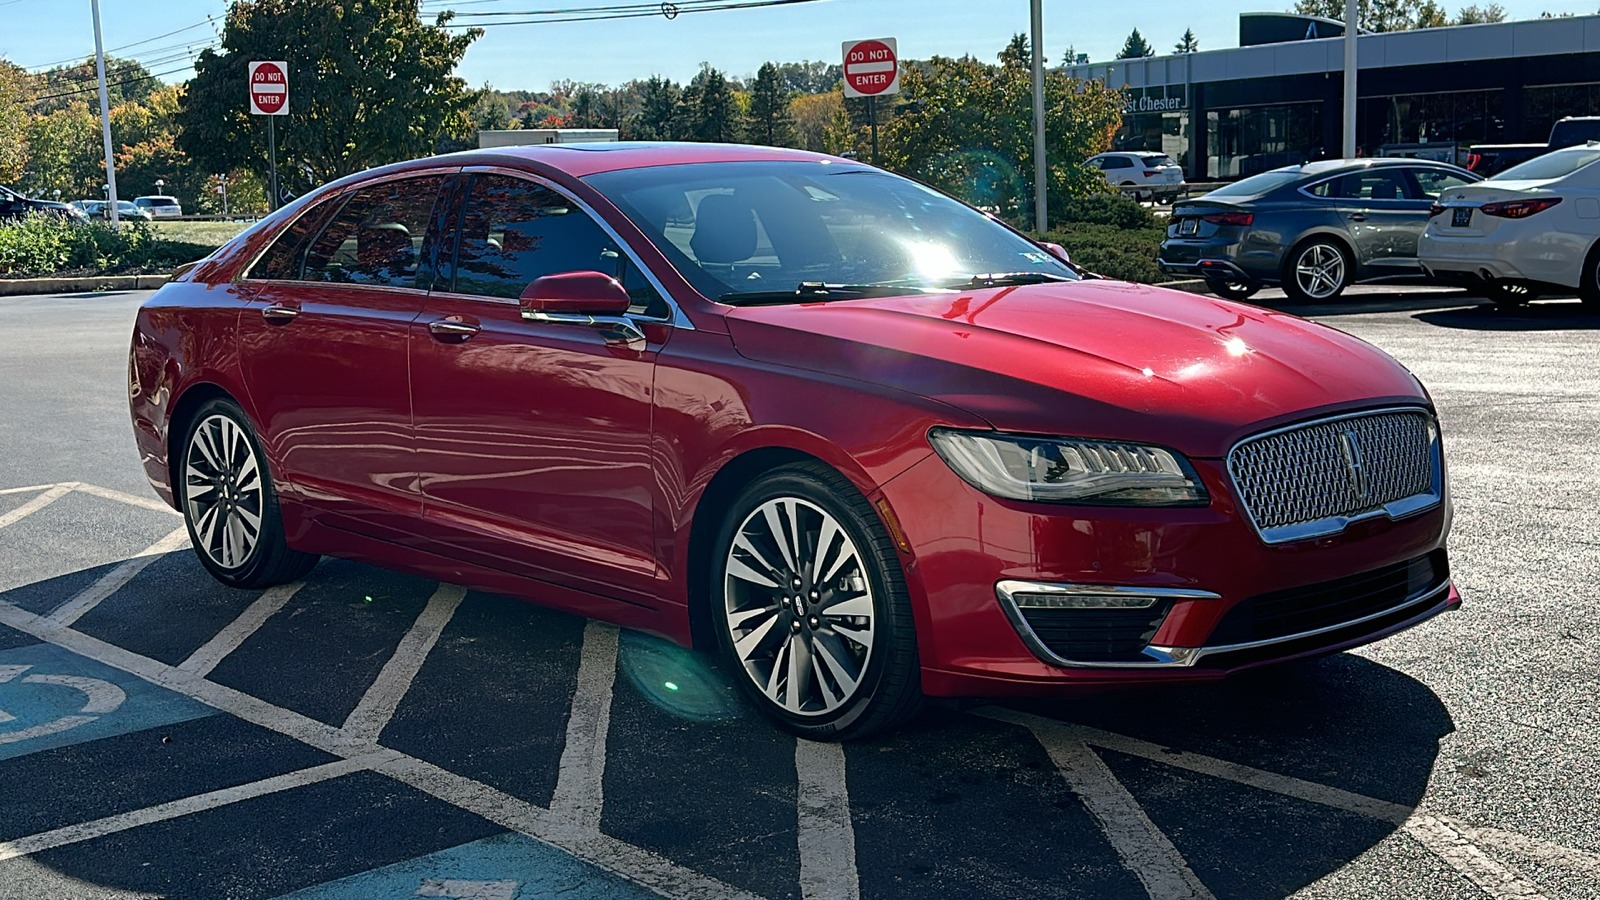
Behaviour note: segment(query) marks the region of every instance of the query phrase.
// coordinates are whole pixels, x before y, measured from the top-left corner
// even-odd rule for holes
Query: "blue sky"
[[[488,82],[501,89],[543,89],[556,79],[617,83],[658,73],[680,81],[692,77],[703,60],[739,78],[751,75],[763,61],[838,60],[841,40],[894,36],[904,57],[969,54],[992,60],[1013,32],[1028,31],[1029,0],[820,0],[796,5],[614,21],[493,27],[471,47],[459,73],[475,86]],[[1186,28],[1193,28],[1203,50],[1236,46],[1238,12],[1289,8],[1294,0],[1195,2],[1191,0],[1148,0],[1126,4],[1044,0],[1045,52],[1055,62],[1069,45],[1098,61],[1112,58],[1135,26],[1161,52],[1168,52]],[[226,4],[219,0],[101,0],[105,47],[140,59],[171,82],[193,74],[185,65],[216,33],[206,16],[220,23]],[[93,53],[90,0],[0,0],[0,56],[30,69]],[[542,0],[423,0],[425,10],[455,8],[460,12],[541,10],[559,7],[613,5],[624,0],[587,0],[577,3]],[[1512,18],[1534,18],[1540,11],[1592,13],[1597,0],[1500,0]],[[1463,0],[1444,0],[1452,16]]]

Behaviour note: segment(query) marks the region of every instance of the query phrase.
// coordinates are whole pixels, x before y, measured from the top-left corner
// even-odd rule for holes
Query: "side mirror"
[[[1068,263],[1072,262],[1066,249],[1057,243],[1049,242],[1040,242],[1040,246],[1045,250],[1062,261]]]
[[[631,304],[631,298],[615,278],[596,271],[580,271],[544,276],[535,280],[520,294],[519,303],[524,314],[558,314],[600,316],[618,316],[624,314]]]

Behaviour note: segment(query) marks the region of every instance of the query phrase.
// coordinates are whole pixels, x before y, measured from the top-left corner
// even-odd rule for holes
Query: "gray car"
[[[1423,276],[1416,257],[1419,238],[1428,221],[1430,208],[1441,191],[1482,180],[1479,176],[1455,166],[1415,159],[1361,159],[1324,161],[1285,167],[1249,177],[1174,207],[1158,260],[1163,273],[1203,277],[1212,292],[1230,299],[1246,299],[1265,285],[1281,285],[1291,301],[1329,302],[1354,282]]]

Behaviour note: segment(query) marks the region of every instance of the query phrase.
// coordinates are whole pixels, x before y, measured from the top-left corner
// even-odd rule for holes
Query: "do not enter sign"
[[[844,86],[846,98],[855,98],[899,93],[899,74],[896,39],[892,38],[844,42],[843,47]]]
[[[249,63],[249,80],[250,112],[257,115],[286,115],[288,111],[287,63],[279,61],[256,61]]]

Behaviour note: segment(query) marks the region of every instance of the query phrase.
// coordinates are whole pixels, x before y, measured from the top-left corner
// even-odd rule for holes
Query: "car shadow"
[[[1530,331],[1600,329],[1600,314],[1586,307],[1576,299],[1536,301],[1524,307],[1513,309],[1501,309],[1489,304],[1472,307],[1426,311],[1413,316],[1417,320],[1442,327],[1477,330],[1502,331]]]

